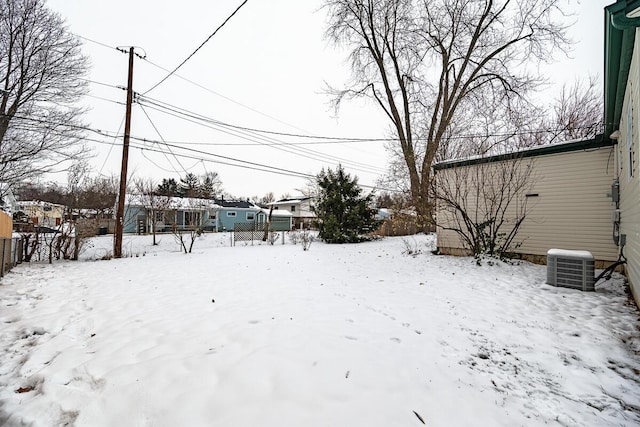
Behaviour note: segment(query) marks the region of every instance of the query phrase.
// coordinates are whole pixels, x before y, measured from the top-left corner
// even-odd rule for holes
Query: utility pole
[[[124,209],[126,193],[126,187],[128,160],[129,143],[131,122],[131,113],[133,98],[133,90],[132,86],[133,82],[134,47],[129,47],[129,58],[128,77],[125,124],[122,161],[120,179],[120,184],[116,217],[114,244],[114,258],[122,258],[122,244],[124,220]]]

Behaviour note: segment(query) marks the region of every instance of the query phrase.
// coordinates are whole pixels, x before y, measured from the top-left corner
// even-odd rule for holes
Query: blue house
[[[247,201],[212,200],[204,199],[171,197],[152,195],[136,195],[128,194],[125,200],[124,232],[143,234],[154,232],[168,232],[174,230],[188,230],[196,228],[202,228],[206,231],[233,231],[238,223],[253,223],[259,229],[267,222],[269,212]],[[278,231],[287,231],[291,229],[292,219],[291,213],[284,211],[280,211],[272,215],[271,229]]]
[[[214,200],[171,197],[155,195],[142,195],[126,194],[123,232],[145,234],[151,232],[165,232],[175,230],[186,230],[201,227],[207,230],[215,230],[216,205]]]
[[[257,220],[257,215],[262,209],[248,201],[226,201],[222,199],[215,201],[215,216],[212,220],[215,225],[215,231],[233,231],[236,223],[255,223]]]

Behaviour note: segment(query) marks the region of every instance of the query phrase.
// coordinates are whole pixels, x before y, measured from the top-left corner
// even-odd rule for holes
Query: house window
[[[228,213],[227,211],[227,216],[230,217],[236,217],[236,212],[234,211],[229,211]]]
[[[185,212],[185,225],[187,226],[200,225],[201,221],[201,212]]]
[[[296,211],[296,207],[297,206],[293,205],[291,207],[291,212],[295,212]]]
[[[633,140],[633,98],[630,97],[627,107],[626,122],[626,135],[627,155],[628,175],[629,179],[633,179],[635,172],[635,148]]]
[[[252,212],[248,212],[247,211],[246,216],[247,221],[254,221],[255,218],[255,214]]]
[[[43,209],[43,211],[48,212],[52,211],[52,207],[50,206],[44,206]]]
[[[155,211],[154,216],[155,223],[156,222],[164,222],[165,214],[163,211]]]

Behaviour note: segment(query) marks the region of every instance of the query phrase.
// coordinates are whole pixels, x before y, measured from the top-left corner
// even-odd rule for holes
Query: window
[[[247,211],[246,216],[247,221],[254,221],[255,218],[255,214],[252,212],[248,212]]]
[[[236,212],[234,211],[228,211],[227,214],[228,217],[236,217]]]
[[[631,180],[634,176],[635,171],[635,148],[633,140],[633,104],[634,102],[631,96],[627,105],[626,124],[626,137],[627,153],[628,176]]]
[[[52,211],[52,207],[50,206],[44,206],[43,209],[43,211],[48,212]]]
[[[296,207],[297,206],[293,205],[291,207],[291,212],[295,212],[296,211]]]
[[[196,225],[200,225],[201,221],[201,212],[185,212],[185,225],[189,226]]]

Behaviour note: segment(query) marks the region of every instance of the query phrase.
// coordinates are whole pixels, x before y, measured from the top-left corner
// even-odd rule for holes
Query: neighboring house
[[[625,269],[635,301],[640,305],[640,136],[639,132],[640,82],[640,0],[620,0],[605,8],[605,49],[604,53],[605,71],[605,135],[610,136],[617,141],[614,172],[615,185],[619,187],[618,211],[616,225],[616,233],[620,249],[627,258]]]
[[[274,210],[285,210],[290,212],[293,218],[293,228],[300,229],[306,229],[311,228],[313,222],[316,218],[315,214],[313,211],[313,198],[308,196],[302,196],[304,197],[283,199],[270,203],[269,206],[273,206]]]
[[[0,210],[4,211],[10,215],[18,211],[17,206],[17,200],[11,190],[7,184],[0,184]]]
[[[207,231],[233,231],[237,224],[256,223],[265,218],[263,210],[259,207],[247,201],[232,201],[174,197],[139,195],[127,195],[125,201],[124,232],[145,234],[153,231],[154,222],[156,227],[156,232],[167,232],[175,229],[182,230],[187,230],[200,227]],[[290,218],[286,222],[290,229]],[[287,217],[285,213],[278,217]],[[285,229],[284,224],[279,227]]]
[[[248,201],[235,201],[215,200],[216,206],[215,231],[233,231],[236,223],[254,223],[258,220],[258,215],[261,211],[261,208]]]
[[[517,202],[513,203],[508,214],[508,221],[516,217],[518,209],[526,209],[526,217],[514,242],[522,244],[513,251],[525,258],[537,262],[545,262],[547,250],[554,248],[573,250],[590,250],[599,266],[608,265],[619,257],[612,238],[613,228],[612,216],[614,207],[610,195],[614,169],[613,142],[601,136],[593,139],[556,144],[528,149],[516,153],[443,162],[434,165],[435,179],[452,181],[461,176],[476,177],[478,168],[497,165],[501,162],[516,162],[517,167],[530,167],[532,172],[526,187]],[[441,253],[457,255],[470,253],[456,232],[445,229],[455,221],[446,209],[439,204],[436,209],[438,244]],[[470,213],[476,210],[476,202],[467,200]],[[514,227],[510,225],[503,230],[508,233]],[[469,169],[474,173],[464,175]]]
[[[123,232],[144,234],[152,232],[155,223],[156,232],[170,231],[175,229],[186,230],[201,227],[211,230],[215,229],[215,219],[216,205],[214,200],[186,198],[127,194],[125,200],[125,208]]]
[[[24,213],[33,225],[43,227],[55,227],[61,225],[64,217],[65,209],[64,205],[41,201],[18,201],[16,204],[16,209],[20,212]]]
[[[265,223],[268,222],[268,218],[271,211],[271,220],[270,230],[277,231],[289,231],[293,229],[293,215],[289,211],[282,209],[277,209],[272,210],[268,209],[262,209],[260,213],[258,213],[257,220],[257,228],[260,229],[264,228]]]

